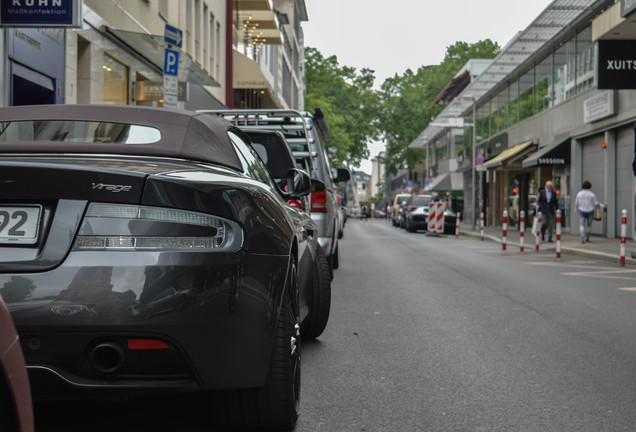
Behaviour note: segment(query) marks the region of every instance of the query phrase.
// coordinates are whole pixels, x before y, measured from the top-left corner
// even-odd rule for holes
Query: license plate
[[[15,243],[22,244],[33,244],[37,243],[40,224],[40,218],[42,207],[39,205],[12,206],[0,205],[0,244],[11,244]]]

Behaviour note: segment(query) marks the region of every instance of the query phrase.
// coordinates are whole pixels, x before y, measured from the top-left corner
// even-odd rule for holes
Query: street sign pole
[[[179,86],[178,82],[179,62],[180,50],[171,49],[172,45],[181,49],[183,37],[182,31],[167,24],[166,23],[164,35],[164,41],[169,45],[165,50],[164,60],[163,99],[163,106],[167,108],[178,108],[178,102]]]

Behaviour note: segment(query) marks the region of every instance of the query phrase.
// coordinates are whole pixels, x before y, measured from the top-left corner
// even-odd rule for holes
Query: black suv
[[[322,112],[317,108],[313,114],[290,109],[234,109],[232,110],[203,110],[199,111],[223,117],[246,132],[250,129],[273,130],[281,132],[288,144],[299,168],[308,172],[313,180],[317,180],[324,184],[324,190],[312,192],[308,210],[318,227],[319,242],[327,255],[331,271],[339,267],[338,240],[338,234],[341,230],[338,212],[339,205],[337,201],[335,183],[345,182],[350,179],[350,172],[343,168],[333,169],[329,160],[326,149],[321,140],[331,136]]]

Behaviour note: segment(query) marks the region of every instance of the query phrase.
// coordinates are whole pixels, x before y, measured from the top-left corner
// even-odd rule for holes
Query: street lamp
[[[424,188],[426,189],[429,176],[429,139],[426,137],[424,137],[424,141],[426,145],[426,170],[424,178]]]
[[[468,100],[472,102],[472,119],[473,123],[472,146],[472,197],[471,206],[472,204],[473,229],[475,229],[476,225],[476,207],[476,150],[476,100],[474,96],[470,95],[462,96],[460,97],[464,100]]]

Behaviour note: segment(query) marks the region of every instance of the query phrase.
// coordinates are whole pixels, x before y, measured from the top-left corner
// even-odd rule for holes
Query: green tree
[[[10,280],[4,284],[4,285],[0,290],[0,294],[7,303],[17,302],[26,300],[28,297],[36,288],[32,280],[28,278],[20,276],[12,276]]]
[[[379,102],[378,96],[372,89],[375,78],[374,71],[365,68],[359,71],[352,67],[340,66],[336,56],[324,57],[317,49],[309,47],[305,51],[305,63],[307,90],[305,97],[305,107],[309,110],[321,108],[327,121],[332,137],[324,140],[328,149],[333,162],[338,166],[346,163],[356,166],[369,155],[367,144],[378,137],[377,120],[377,113]]]
[[[437,104],[429,108],[435,98],[444,87],[471,58],[494,58],[501,50],[496,42],[487,39],[475,43],[457,42],[447,48],[445,57],[440,65],[420,67],[415,73],[409,69],[401,76],[397,75],[388,79],[382,84],[379,94],[381,106],[378,122],[382,137],[387,145],[386,167],[389,174],[395,173],[401,165],[411,169],[425,157],[422,150],[409,149],[408,146],[443,109]]]

